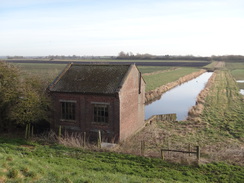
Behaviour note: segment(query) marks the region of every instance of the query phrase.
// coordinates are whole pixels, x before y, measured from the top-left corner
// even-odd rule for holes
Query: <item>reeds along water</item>
[[[157,100],[155,99],[160,99],[160,96],[167,91],[168,91],[173,88],[177,86],[182,84],[183,83],[191,80],[199,76],[205,72],[207,71],[202,69],[200,71],[189,74],[178,79],[177,81],[169,83],[165,85],[163,85],[155,89],[150,91],[145,94],[145,101],[146,105],[150,103],[152,101]]]
[[[214,81],[216,77],[216,74],[215,71],[209,79],[206,85],[205,86],[205,87],[199,94],[196,101],[196,105],[192,106],[190,110],[188,111],[188,115],[187,120],[197,121],[199,122],[202,120],[199,117],[202,112],[203,112],[205,100],[208,94],[210,88],[214,83]]]

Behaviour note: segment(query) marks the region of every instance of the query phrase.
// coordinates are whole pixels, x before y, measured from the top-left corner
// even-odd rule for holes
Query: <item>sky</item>
[[[37,56],[60,55],[99,56],[117,56],[120,51],[144,54],[147,53],[155,55],[189,55],[200,56],[223,55],[244,55],[244,0],[0,0],[0,56]]]

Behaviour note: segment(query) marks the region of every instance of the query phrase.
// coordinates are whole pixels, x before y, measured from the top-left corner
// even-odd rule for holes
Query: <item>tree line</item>
[[[183,56],[181,55],[154,55],[146,53],[147,54],[139,54],[141,53],[134,54],[131,52],[126,52],[122,51],[118,53],[117,59],[125,60],[129,60],[133,59],[137,60],[190,60],[209,61],[219,61],[236,62],[240,62],[244,61],[244,56],[240,55],[229,55],[217,56],[213,55],[209,57],[205,56],[207,57],[188,55]]]

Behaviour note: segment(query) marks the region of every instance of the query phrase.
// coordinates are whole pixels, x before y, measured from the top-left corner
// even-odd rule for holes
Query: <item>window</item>
[[[73,120],[74,122],[75,118],[75,109],[76,105],[75,101],[61,101],[61,119],[64,120]]]
[[[94,117],[93,121],[99,123],[108,123],[108,105],[106,104],[94,104]]]

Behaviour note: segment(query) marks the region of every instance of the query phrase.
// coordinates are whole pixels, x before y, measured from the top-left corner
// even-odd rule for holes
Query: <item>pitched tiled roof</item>
[[[121,87],[120,85],[123,80],[126,76],[126,75],[131,65],[98,65],[92,64],[94,65],[71,64],[63,71],[49,87],[49,90],[55,92],[62,92],[81,93],[85,93],[108,94],[114,94]]]

